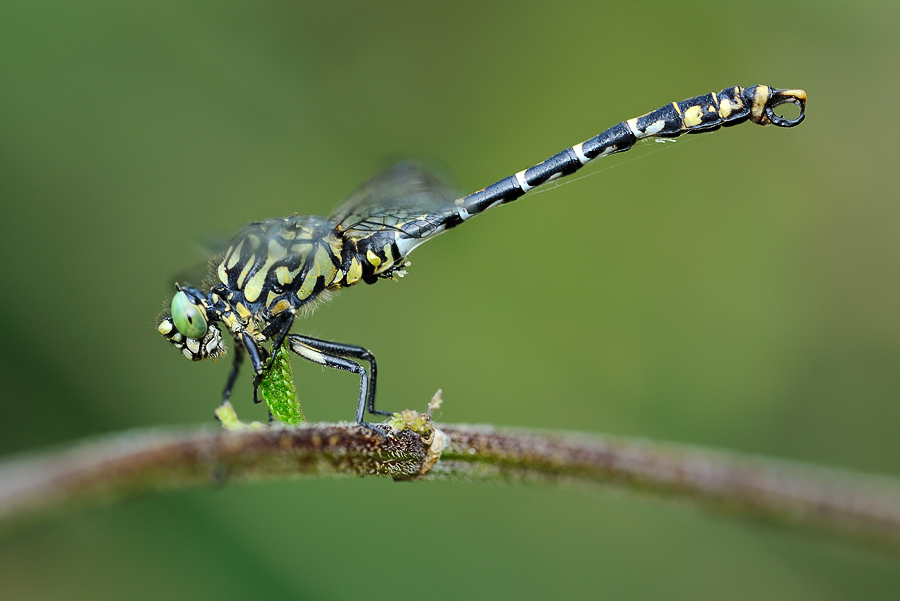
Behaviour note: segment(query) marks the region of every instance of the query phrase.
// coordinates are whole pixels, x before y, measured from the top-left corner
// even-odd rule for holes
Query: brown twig
[[[684,499],[714,510],[832,533],[855,535],[900,547],[900,482],[883,477],[863,476],[770,459],[743,457],[711,450],[633,440],[571,434],[546,434],[459,425],[442,425],[439,431],[423,437],[409,430],[389,434],[384,440],[372,431],[353,425],[320,424],[311,426],[232,432],[214,429],[130,432],[36,455],[13,458],[0,465],[0,524],[8,527],[48,519],[77,509],[105,504],[127,496],[222,482],[294,477],[303,475],[388,476],[400,479],[436,479],[596,483]]]
[[[629,491],[646,492],[693,502],[709,510],[783,525],[881,543],[894,547],[900,546],[900,481],[886,477],[856,474],[769,458],[747,456],[704,448],[660,443],[642,440],[571,434],[553,435],[467,426],[444,426],[444,430],[451,442],[444,448],[442,459],[430,473],[430,477],[497,480],[529,480],[613,485]]]

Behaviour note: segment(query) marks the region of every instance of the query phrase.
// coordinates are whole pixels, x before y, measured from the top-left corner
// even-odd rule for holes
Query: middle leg
[[[362,366],[342,355],[341,349],[351,348],[354,353],[361,348],[318,340],[296,335],[290,335],[288,339],[291,351],[309,361],[327,367],[350,372],[356,374],[360,377],[360,387],[356,417],[356,421],[361,425],[378,430],[364,420],[366,409],[369,405],[369,398],[374,392],[374,381]],[[370,363],[374,368],[374,362]]]
[[[292,338],[311,348],[321,352],[340,357],[364,360],[369,363],[369,384],[366,396],[366,406],[370,414],[388,416],[393,415],[393,412],[375,409],[375,404],[377,373],[377,365],[373,353],[364,347],[327,341],[300,335],[293,335]]]

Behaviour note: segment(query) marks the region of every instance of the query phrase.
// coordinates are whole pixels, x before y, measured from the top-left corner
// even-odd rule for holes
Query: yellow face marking
[[[698,125],[702,122],[702,106],[696,105],[689,108],[685,111],[683,120],[685,127],[689,128]]]
[[[381,264],[381,260],[372,250],[368,250],[366,256],[367,260],[376,268]]]
[[[173,328],[173,324],[171,320],[167,319],[161,322],[158,326],[158,330],[160,334],[165,335],[169,334]]]

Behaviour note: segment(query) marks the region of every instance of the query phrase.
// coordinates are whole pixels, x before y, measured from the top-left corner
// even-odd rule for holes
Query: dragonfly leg
[[[288,335],[292,326],[296,313],[295,309],[291,309],[283,324],[279,329],[278,335],[272,347],[273,350],[272,355],[264,370],[268,371],[274,365],[276,352],[284,342]]]
[[[393,412],[375,409],[376,384],[377,380],[377,365],[373,353],[364,347],[327,341],[296,334],[293,338],[318,351],[342,357],[363,360],[369,363],[369,385],[366,397],[366,406],[369,413],[373,415],[380,415],[391,416]]]
[[[241,334],[241,338],[243,345],[247,352],[253,368],[254,373],[253,388],[253,402],[257,404],[260,402],[257,394],[259,383],[265,371],[265,350],[259,347],[250,335],[245,332]]]
[[[234,357],[231,370],[227,379],[225,387],[223,391],[221,404],[225,404],[229,399],[231,395],[238,376],[243,361],[244,355],[243,347],[235,340],[234,349]]]
[[[338,348],[345,348],[345,345],[316,340],[296,335],[292,335],[288,337],[290,348],[294,353],[307,360],[320,365],[353,373],[360,377],[360,387],[358,405],[355,420],[361,425],[377,432],[383,437],[385,435],[374,425],[368,423],[364,420],[368,397],[372,381],[364,368],[353,360],[340,356],[331,349]],[[307,342],[321,343],[318,349]],[[360,347],[352,347],[356,350]]]

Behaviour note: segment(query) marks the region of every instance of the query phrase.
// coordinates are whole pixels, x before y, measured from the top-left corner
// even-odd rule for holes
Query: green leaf
[[[259,390],[273,416],[282,423],[294,425],[305,423],[306,421],[301,409],[293,379],[293,374],[287,345],[283,344],[279,348],[274,350],[274,364],[260,383]]]

